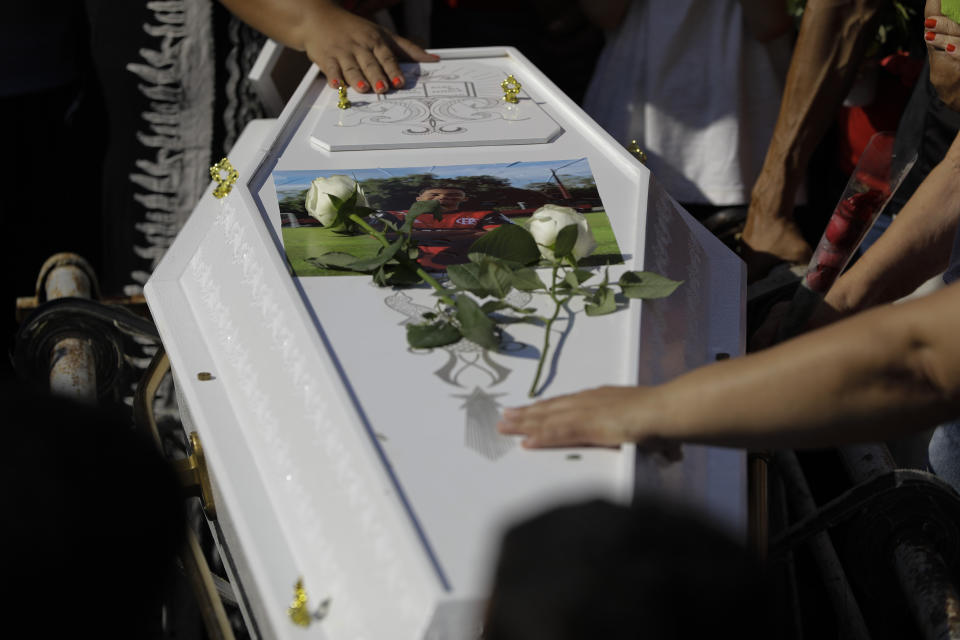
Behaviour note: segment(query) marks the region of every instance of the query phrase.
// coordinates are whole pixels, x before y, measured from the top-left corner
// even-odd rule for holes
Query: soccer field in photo
[[[301,277],[343,275],[358,275],[353,272],[325,269],[319,266],[315,261],[316,257],[322,254],[332,252],[344,252],[359,257],[373,256],[381,245],[372,237],[368,235],[345,236],[320,227],[307,227],[291,228],[283,227],[281,231],[286,254],[294,275]],[[622,263],[623,259],[611,226],[605,211],[595,211],[584,214],[598,245],[594,253],[580,262],[584,266],[594,266]],[[530,218],[524,217],[511,218],[515,224],[523,224]]]

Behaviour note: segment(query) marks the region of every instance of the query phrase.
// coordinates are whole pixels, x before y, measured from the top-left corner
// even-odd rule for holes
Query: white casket
[[[442,50],[442,63],[409,66],[408,90],[382,98],[349,94],[354,107],[337,110],[337,95],[312,68],[278,119],[252,122],[229,155],[241,178],[223,200],[206,195],[146,286],[146,297],[170,357],[186,426],[200,435],[214,486],[217,512],[250,621],[262,637],[352,639],[475,638],[500,534],[514,520],[560,502],[596,496],[627,502],[636,490],[663,492],[702,506],[736,532],[746,530],[746,461],[742,451],[688,446],[678,464],[635,454],[634,449],[528,451],[493,430],[500,408],[525,403],[544,328],[512,325],[504,348],[494,354],[467,343],[417,353],[407,348],[403,325],[430,301],[429,289],[378,289],[367,276],[303,277],[285,251],[302,232],[294,215],[281,215],[278,194],[287,182],[323,172],[396,175],[403,170],[464,175],[513,167],[542,169],[544,183],[567,161],[588,165],[625,263],[611,267],[611,277],[627,269],[655,271],[684,283],[671,297],[655,301],[631,300],[627,308],[599,318],[575,313],[558,327],[545,380],[544,397],[604,384],[655,383],[744,348],[745,274],[741,262],[669,197],[645,168],[512,48]],[[293,623],[288,611],[300,578],[314,610],[323,602],[326,615],[306,628]],[[498,85],[508,73],[523,84],[518,105],[506,105]]]

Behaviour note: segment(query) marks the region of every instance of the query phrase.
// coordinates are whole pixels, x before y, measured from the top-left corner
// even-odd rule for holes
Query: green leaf
[[[512,286],[521,291],[532,291],[547,288],[534,268],[523,268],[512,271]]]
[[[556,259],[567,258],[573,258],[572,253],[574,247],[578,236],[578,229],[577,225],[569,225],[559,230],[553,249]]]
[[[669,296],[684,281],[675,281],[653,272],[639,271],[630,271],[623,274],[618,281],[624,295],[629,298],[644,299],[654,299]]]
[[[513,279],[511,270],[493,259],[487,257],[479,262],[472,262],[448,267],[447,272],[450,279],[457,287],[471,292],[480,297],[493,296],[502,298],[508,294],[511,289]]]
[[[483,234],[470,248],[469,252],[484,254],[491,257],[506,260],[524,265],[535,263],[540,259],[540,252],[536,243],[529,231],[520,225],[510,224],[505,224]]]
[[[384,284],[387,286],[405,286],[417,284],[422,280],[421,276],[416,272],[416,267],[404,264],[388,264],[383,267],[384,271]]]
[[[492,295],[489,288],[483,282],[482,268],[480,264],[471,262],[462,264],[448,266],[447,270],[447,274],[451,282],[460,289],[471,292],[479,298],[483,298]]]
[[[465,295],[461,295],[456,298],[456,317],[460,324],[460,333],[466,338],[487,349],[494,350],[499,349],[499,340],[496,330],[496,325],[482,310],[473,299]]]
[[[509,268],[500,264],[495,260],[491,259],[480,263],[482,282],[486,285],[493,295],[499,298],[505,297],[510,291],[512,287],[513,273]]]
[[[433,348],[455,343],[461,339],[461,334],[457,327],[445,321],[441,321],[428,324],[407,324],[406,329],[407,341],[410,347],[417,348]]]
[[[441,204],[439,201],[416,201],[410,208],[405,216],[404,223],[400,229],[400,233],[407,234],[411,232],[415,219],[421,215],[428,214],[433,214],[434,218],[438,220],[442,217]]]
[[[580,269],[565,272],[563,280],[559,284],[559,286],[565,289],[579,290],[581,284],[594,275],[592,271]]]
[[[601,287],[594,295],[589,298],[587,303],[584,309],[587,316],[594,316],[605,315],[613,312],[617,309],[615,292],[607,287]]]
[[[480,264],[490,260],[494,260],[498,263],[507,268],[513,270],[522,268],[524,265],[519,262],[503,258],[494,258],[486,254],[472,252],[474,253],[468,253],[468,261],[475,263]]]
[[[481,309],[484,313],[488,314],[504,309],[509,308],[513,308],[512,305],[501,300],[490,300],[481,305]]]
[[[377,255],[364,259],[357,259],[350,268],[359,271],[370,272],[386,263],[394,257],[403,244],[402,238],[393,242],[387,247],[381,248]]]

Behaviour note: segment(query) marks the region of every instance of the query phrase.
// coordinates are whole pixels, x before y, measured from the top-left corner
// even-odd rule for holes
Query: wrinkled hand
[[[927,45],[930,68],[930,79],[942,101],[955,111],[960,111],[960,25],[941,15],[941,0],[928,0],[925,9],[925,41]]]
[[[643,450],[659,452],[674,460],[679,456],[679,445],[660,437],[655,430],[660,418],[655,389],[640,387],[621,387],[607,386],[537,402],[527,407],[505,409],[497,430],[504,434],[525,436],[522,443],[525,448],[537,448],[583,446],[614,446],[633,441]]]
[[[364,93],[371,90],[383,94],[392,87],[398,89],[404,87],[404,77],[398,63],[398,57],[420,62],[431,62],[439,60],[438,56],[429,54],[413,42],[388,32],[379,26],[332,4],[321,3],[306,16],[302,28],[302,39],[307,55],[322,71],[331,87],[337,87],[344,82],[358,91]]]

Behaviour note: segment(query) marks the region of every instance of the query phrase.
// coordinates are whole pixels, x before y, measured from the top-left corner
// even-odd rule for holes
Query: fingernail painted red
[[[356,83],[356,87],[361,90],[366,88],[366,84],[365,82],[361,80]]]
[[[953,52],[956,50],[956,46],[953,44],[947,44],[945,48],[947,52]]]
[[[925,28],[932,28],[936,26],[937,22],[938,21],[934,18],[927,18],[924,23]]]
[[[332,82],[332,86],[335,88],[339,88],[340,84],[340,81],[337,79],[333,79]]]
[[[925,40],[930,41],[934,40],[936,38],[936,34],[933,32],[927,32],[924,37],[925,37]]]
[[[402,79],[398,76],[393,78],[391,82],[392,82],[393,86],[399,88],[402,83]]]
[[[375,83],[375,89],[378,91],[383,91],[386,87],[385,83],[383,81],[379,80]]]

